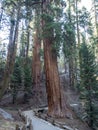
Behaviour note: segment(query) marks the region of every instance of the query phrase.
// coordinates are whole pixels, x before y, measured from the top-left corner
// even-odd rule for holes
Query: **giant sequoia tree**
[[[45,68],[46,80],[46,84],[48,100],[48,114],[51,116],[58,116],[56,117],[64,116],[68,115],[69,112],[68,111],[65,100],[63,96],[62,89],[60,85],[60,80],[58,70],[57,61],[57,57],[56,53],[53,49],[53,46],[55,42],[54,39],[54,35],[56,35],[55,28],[54,30],[53,23],[55,22],[54,19],[52,12],[52,7],[51,5],[57,6],[59,9],[60,5],[60,3],[59,1],[55,2],[52,0],[45,0],[43,4],[43,35],[44,51]],[[57,4],[59,5],[56,5]]]

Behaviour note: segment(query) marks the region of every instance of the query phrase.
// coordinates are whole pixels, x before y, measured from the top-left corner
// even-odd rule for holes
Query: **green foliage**
[[[46,24],[48,21],[48,23],[52,21],[53,21],[53,16],[49,14],[43,13],[42,16],[43,20],[45,20]]]
[[[17,97],[18,91],[19,88],[20,90],[21,82],[21,69],[19,61],[19,59],[17,58],[14,66],[14,70],[12,75],[11,76],[11,86],[13,99],[13,105],[15,102]]]
[[[28,65],[24,66],[24,80],[25,90],[29,95],[31,93],[32,81],[31,67],[30,64],[26,64]]]
[[[31,93],[32,81],[31,70],[31,66],[30,65],[32,64],[23,65],[24,58],[18,57],[17,56],[16,61],[14,67],[14,71],[12,76],[11,77],[11,86],[13,98],[13,103],[15,103],[17,96],[17,94],[20,89],[24,90],[25,93],[30,94]],[[28,57],[29,63],[31,63],[31,61]],[[24,86],[22,86],[23,84],[24,81]]]
[[[97,97],[98,92],[97,79],[96,81],[97,75],[97,66],[96,66],[94,53],[91,46],[87,46],[85,42],[81,45],[80,51],[81,57],[80,66],[80,70],[81,84],[80,82],[81,86],[81,97],[84,101],[85,103],[86,119],[91,127],[94,128],[96,127],[96,124],[98,124],[98,110],[96,108],[97,105],[96,105],[96,101],[98,101],[98,95]]]
[[[80,52],[82,58],[80,63],[82,64],[80,64],[81,70],[81,77],[83,80],[83,85],[84,83],[86,87],[89,87],[90,83],[92,87],[92,85],[95,86],[96,81],[95,83],[96,79],[96,68],[95,70],[96,66],[96,65],[94,61],[95,59],[95,57],[92,50],[90,46],[87,46],[84,42],[81,47]]]
[[[53,40],[54,42],[52,46],[52,51],[58,56],[59,56],[59,52],[61,45],[63,41],[63,37],[62,39],[63,35],[62,30],[62,23],[56,22],[53,23],[53,29],[54,27],[53,31],[54,29],[54,36]]]
[[[82,9],[82,10],[79,11],[79,22],[81,27],[85,28],[86,25],[88,25],[90,16],[90,14],[84,6]]]
[[[17,57],[15,62],[14,69],[12,77],[12,81],[15,85],[16,82],[17,86],[20,86],[21,84],[21,72],[20,59]]]
[[[46,13],[44,10],[44,13],[42,15],[42,19],[43,19],[45,23],[44,24],[43,33],[43,37],[48,38],[50,38],[53,44],[52,45],[52,52],[56,54],[58,57],[59,55],[59,51],[61,46],[62,40],[62,35],[63,37],[62,32],[63,32],[62,29],[62,24],[61,17],[63,13],[63,10],[61,8],[61,3],[59,0],[55,2],[54,1],[51,5],[49,4],[48,3],[47,7],[49,11],[49,13]],[[57,4],[58,2],[58,6]]]
[[[92,22],[90,21],[92,20],[91,17],[90,13],[89,13],[85,7],[82,8],[82,9],[78,11],[79,16],[78,20],[79,24],[80,27],[84,29],[84,32],[82,33],[87,33],[92,36],[93,34]]]
[[[72,51],[72,47],[73,49],[75,45],[75,37],[74,26],[73,28],[72,23],[67,23],[64,25],[64,29],[65,31],[63,33],[64,42],[63,43],[63,51],[66,58],[67,56],[67,58],[71,56],[72,55],[73,55]]]
[[[6,48],[5,44],[1,44],[0,42],[0,81],[3,77],[5,65],[5,61],[6,59],[5,60],[6,52]]]

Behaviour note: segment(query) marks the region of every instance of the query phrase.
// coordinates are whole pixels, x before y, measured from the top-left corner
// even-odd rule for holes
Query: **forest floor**
[[[0,107],[7,112],[11,114],[15,121],[22,122],[23,122],[23,121],[19,115],[18,111],[20,108],[23,112],[24,111],[35,109],[37,104],[36,103],[36,100],[34,104],[34,100],[31,104],[31,98],[30,100],[30,104],[29,102],[27,103],[18,102],[14,104],[10,103],[8,104],[4,104],[1,106]],[[76,115],[75,113],[73,116],[73,119],[65,118],[51,119],[53,118],[48,117],[49,122],[54,123],[51,121],[55,120],[55,122],[60,122],[58,123],[71,127],[69,128],[73,128],[73,130],[91,130],[87,125],[87,124],[79,119]],[[78,94],[76,94],[76,92],[72,90],[70,90],[68,89],[65,93],[65,94],[68,98],[68,103],[69,101],[71,105],[74,105],[71,107],[77,109],[75,110],[79,112],[80,109],[78,105],[77,105],[79,102]],[[46,117],[47,116],[46,112],[42,112],[40,118]],[[48,104],[43,104],[45,105],[40,107],[42,108],[41,109],[44,109],[44,106],[47,105]],[[36,108],[39,109],[40,109],[39,107]],[[0,130],[4,130],[2,129],[0,129]],[[8,102],[8,99],[7,100]]]
[[[42,118],[42,119],[46,120],[46,117],[50,123],[53,124],[54,120],[55,122],[59,122],[60,126],[65,125],[71,128],[73,129],[71,130],[91,130],[85,122],[81,121],[79,117],[83,116],[82,115],[82,111],[80,103],[79,96],[78,92],[75,91],[71,89],[66,87],[65,91],[63,91],[63,92],[65,96],[68,100],[67,101],[70,105],[73,112],[73,119],[67,118],[60,118],[52,119],[51,117],[47,117],[47,113],[45,110],[43,113],[43,110],[40,114],[40,117],[37,115],[35,115],[39,118]],[[12,102],[12,97],[9,95],[5,95],[3,99],[1,100],[0,104],[0,108],[1,108],[10,114],[11,114],[14,119],[14,125],[18,124],[15,122],[22,123],[23,123],[23,121],[21,117],[19,115],[18,110],[24,111],[44,109],[46,106],[47,108],[47,103],[45,91],[45,87],[43,87],[42,94],[43,99],[39,101],[41,102],[40,105],[37,101],[37,99],[32,98],[28,99],[28,102],[26,103],[24,103],[23,98],[23,93],[21,93],[19,94],[19,98],[14,105]],[[0,124],[1,125],[2,123],[2,119],[3,121],[3,125],[5,119],[2,118],[2,116],[0,116]],[[2,129],[1,128],[1,127],[2,126],[0,126],[0,130],[1,130],[3,130],[3,126]],[[9,119],[5,120],[8,121],[9,121]],[[13,129],[9,128],[11,129],[10,130],[15,130]],[[5,130],[9,130],[9,129],[5,129]]]

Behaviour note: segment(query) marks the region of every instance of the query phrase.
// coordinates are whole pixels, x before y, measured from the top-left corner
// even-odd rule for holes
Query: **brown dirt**
[[[19,121],[12,121],[1,119],[0,120],[0,130],[15,130],[17,123],[19,126],[23,126],[23,123]]]
[[[40,101],[40,105],[35,98],[30,98],[27,103],[24,103],[22,98],[21,101],[19,98],[16,103],[17,104],[12,104],[11,101],[9,103],[8,97],[4,99],[4,102],[0,107],[7,111],[9,113],[11,113],[15,120],[16,121],[22,121],[22,120],[19,115],[18,112],[19,109],[24,110],[29,110],[33,108],[33,109],[36,108],[47,106],[47,103],[45,91],[45,87],[41,88],[43,89],[42,91],[42,95],[40,99],[41,99]],[[73,128],[77,128],[79,130],[91,130],[87,125],[87,124],[82,121],[74,114],[73,119],[64,118],[60,119],[55,119],[55,121],[65,124]],[[66,90],[65,88],[64,95],[66,95],[68,99],[68,101],[66,102],[71,103],[78,103],[79,101],[79,97],[78,93],[68,88]]]
[[[35,112],[40,114],[36,114],[37,117],[38,115],[38,117],[48,121],[53,124],[56,124],[54,123],[59,124],[59,125],[62,129],[63,124],[64,125],[68,126],[74,129],[75,130],[91,130],[91,128],[89,128],[89,126],[84,122],[77,117],[75,113],[73,113],[73,119],[65,118],[67,117],[63,118],[54,118],[47,115],[47,111],[46,110],[42,111],[40,111],[40,109]]]

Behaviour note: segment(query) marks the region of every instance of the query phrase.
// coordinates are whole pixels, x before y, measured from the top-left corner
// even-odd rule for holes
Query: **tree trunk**
[[[71,40],[75,42],[69,42],[69,49],[70,53],[69,58],[69,87],[73,89],[74,89],[75,84],[76,80],[75,66],[76,65],[77,65],[75,62],[75,54],[74,56],[76,47],[75,44],[76,41],[75,40],[75,35],[68,34],[71,35],[69,36],[73,38]],[[72,13],[71,15],[72,11],[71,8],[72,4],[71,6],[71,0],[69,0],[69,12],[68,17],[69,15],[69,24],[71,29],[73,29],[72,26],[73,26],[72,19]]]
[[[27,17],[26,22],[27,32],[26,30],[27,34],[26,38],[27,36],[26,41],[27,39],[26,46],[26,54],[25,55],[26,59],[26,63],[28,63],[28,55],[30,42],[30,20],[31,22],[30,18],[33,17],[30,15],[32,15],[29,8],[28,4],[26,4],[26,17]]]
[[[69,84],[70,88],[74,89],[75,81],[74,83],[75,79],[74,69],[74,65],[73,60],[72,55],[69,59]]]
[[[75,0],[75,4],[76,8],[75,6],[76,16],[76,24],[77,36],[78,47],[80,47],[80,35],[79,26],[79,22],[78,9],[78,2],[79,1]]]
[[[59,76],[57,63],[57,59],[56,55],[52,52],[52,41],[49,39],[44,39],[44,54],[45,66],[46,82],[47,95],[48,101],[48,114],[51,116],[61,117],[68,116],[67,114],[69,114],[65,100],[66,102],[66,99],[64,99],[61,86],[60,85],[60,80]]]
[[[34,42],[33,55],[33,63],[32,67],[33,71],[33,77],[34,91],[36,91],[37,96],[39,93],[40,88],[41,76],[41,65],[40,56],[41,42],[39,38],[38,39],[38,35],[39,33],[37,28],[36,31],[34,35]]]
[[[29,24],[27,27],[27,39],[26,50],[26,54],[25,55],[26,59],[26,63],[28,63],[28,55],[29,49],[30,39],[30,35]],[[29,23],[30,23],[30,22],[29,21]]]
[[[98,36],[98,19],[97,21],[98,18],[97,13],[97,9],[96,4],[97,6],[97,1],[95,0],[93,0],[94,6],[94,13],[95,17],[94,15],[95,19],[95,21],[96,33],[95,31],[97,38]]]
[[[33,91],[34,95],[33,93],[35,99],[40,103],[38,104],[41,104],[41,100],[40,100],[42,95],[41,94],[41,58],[40,60],[41,56],[40,54],[41,48],[41,43],[40,32],[41,34],[40,25],[41,25],[40,16],[39,18],[40,14],[39,6],[37,6],[35,12],[35,24],[34,28],[35,26],[34,38],[33,53],[33,58],[32,71],[33,85]]]
[[[16,53],[17,42],[18,34],[19,19],[20,10],[20,6],[17,11],[17,18],[16,25],[11,21],[10,37],[9,39],[8,52],[7,59],[6,63],[5,70],[2,82],[0,86],[0,97],[1,99],[3,95],[6,90],[9,86],[10,79],[13,72],[15,59]],[[12,16],[12,18],[14,14],[14,10]]]
[[[54,53],[52,49],[53,41],[53,29],[49,29],[45,31],[46,30],[42,29],[46,32],[43,33],[47,36],[44,36],[43,40],[44,48],[44,61],[45,67],[46,83],[47,94],[48,104],[48,115],[52,116],[53,117],[58,117],[71,116],[71,115],[67,107],[66,100],[64,97],[62,88],[61,88],[60,84],[60,80],[58,70],[57,61],[57,57],[55,53],[55,51]],[[43,6],[43,11],[46,11],[42,13],[48,13],[48,15],[52,15],[51,14],[50,10],[49,10],[47,5],[50,4],[51,4],[51,0],[45,0]],[[50,21],[45,21],[43,18],[43,28],[45,28],[47,24],[47,22],[48,22]],[[50,22],[51,24],[51,21]]]
[[[1,11],[0,20],[0,28],[1,30],[1,26],[3,14],[3,7],[1,5],[0,13]]]

